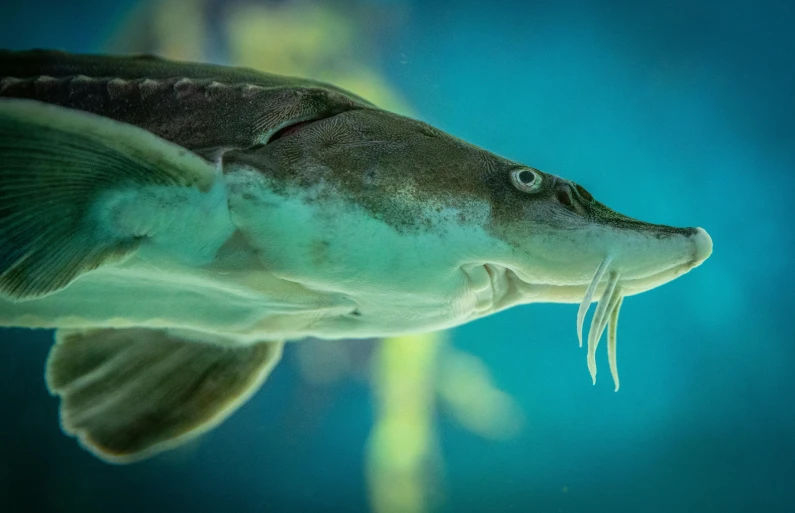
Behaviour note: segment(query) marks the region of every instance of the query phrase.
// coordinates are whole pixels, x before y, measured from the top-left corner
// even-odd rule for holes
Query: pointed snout
[[[580,184],[552,175],[546,175],[548,179],[544,196],[550,217],[549,229],[533,235],[527,245],[527,252],[536,266],[530,269],[518,262],[515,267],[518,277],[530,283],[543,283],[556,286],[572,286],[576,293],[569,299],[561,289],[555,298],[575,300],[578,293],[581,297],[592,280],[596,269],[605,262],[609,263],[609,271],[619,277],[624,296],[636,294],[656,287],[675,279],[703,263],[712,253],[712,239],[704,229],[695,227],[679,227],[650,223],[629,217],[613,210],[597,200]],[[539,272],[539,261],[547,261],[551,264]]]
[[[689,228],[688,241],[690,245],[690,258],[686,264],[682,266],[677,275],[683,274],[701,265],[712,253],[712,239],[704,228]]]
[[[699,266],[702,263],[711,255],[713,246],[712,240],[710,236],[703,228],[698,227],[696,228],[691,228],[691,233],[689,236],[692,246],[692,256],[689,269]]]
[[[616,269],[622,271],[622,282],[628,294],[633,294],[654,288],[679,277],[703,263],[712,253],[712,239],[703,228],[676,229],[676,233],[668,233],[662,237],[656,236],[654,232],[636,232],[641,237],[632,237],[632,242],[627,241],[624,251],[617,251]]]
[[[618,213],[591,198],[587,198],[588,193],[576,184],[572,184],[572,189],[576,199],[584,202],[591,221],[600,227],[598,239],[604,243],[606,253],[614,258],[611,267],[622,274],[622,283],[629,293],[635,293],[659,286],[684,274],[703,263],[712,253],[713,244],[710,235],[701,227],[682,228],[643,222]]]

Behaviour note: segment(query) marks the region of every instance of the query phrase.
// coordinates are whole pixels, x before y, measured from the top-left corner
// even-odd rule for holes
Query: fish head
[[[681,228],[641,221],[616,212],[596,199],[580,184],[534,168],[522,165],[503,171],[502,176],[495,176],[494,190],[500,189],[499,198],[494,200],[490,230],[496,237],[513,245],[516,251],[500,263],[523,283],[533,285],[530,296],[534,301],[557,302],[581,302],[592,284],[599,288],[601,278],[614,274],[623,295],[637,294],[665,284],[704,262],[712,253],[712,241],[705,229],[694,227]]]
[[[711,253],[712,244],[709,235],[701,228],[680,228],[643,222],[618,213],[596,200],[584,187],[564,178],[497,156],[421,122],[384,111],[370,108],[350,110],[321,120],[296,123],[257,148],[228,153],[224,167],[246,165],[271,178],[269,187],[325,191],[314,196],[343,198],[406,239],[424,233],[425,265],[436,265],[440,274],[455,268],[469,270],[481,265],[511,283],[493,284],[512,291],[501,302],[496,299],[490,310],[528,302],[581,302],[602,263],[619,276],[623,295],[635,294],[662,285],[702,263]],[[403,253],[405,260],[415,259],[417,255]],[[362,237],[353,231],[349,237]]]
[[[539,302],[581,303],[576,323],[581,344],[584,319],[591,302],[599,300],[588,336],[588,364],[595,378],[594,350],[609,321],[608,354],[616,388],[619,380],[615,368],[615,327],[623,297],[658,287],[700,265],[712,252],[712,240],[702,228],[679,228],[640,221],[618,213],[595,199],[583,186],[550,173],[497,156],[421,122],[375,109],[350,110],[321,120],[293,125],[261,146],[228,153],[223,160],[226,173],[245,168],[262,180],[269,194],[302,199],[292,203],[291,214],[278,216],[281,237],[273,230],[260,231],[259,239],[271,247],[296,244],[282,260],[291,264],[290,279],[339,290],[364,305],[368,294],[374,305],[357,323],[372,322],[360,335],[374,336],[451,327],[520,304]],[[307,259],[322,238],[325,253],[337,255],[321,262]],[[267,224],[267,215],[249,224]],[[258,205],[272,205],[281,201],[270,199]],[[299,214],[310,207],[313,214]],[[324,337],[330,330],[316,333]]]

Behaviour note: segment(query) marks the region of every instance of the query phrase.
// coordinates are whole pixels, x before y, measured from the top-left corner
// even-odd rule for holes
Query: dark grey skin
[[[111,461],[132,461],[168,448],[217,424],[257,389],[281,354],[281,341],[314,336],[328,339],[385,336],[450,328],[515,305],[536,302],[580,303],[578,334],[590,303],[600,298],[588,338],[588,364],[595,377],[594,350],[607,326],[610,370],[618,387],[615,359],[616,324],[623,297],[655,288],[699,266],[711,253],[712,241],[704,230],[644,223],[612,211],[575,183],[487,152],[419,121],[382,110],[358,96],[328,84],[248,70],[143,57],[82,56],[50,51],[0,52],[0,201],[0,319],[0,325],[59,328],[58,343],[48,363],[49,389],[63,397],[62,425],[97,455]],[[125,401],[107,401],[107,411],[91,407],[97,397],[80,389],[97,370],[85,364],[99,362],[100,377],[126,371],[128,345],[137,351]],[[205,381],[181,363],[191,357],[229,381],[225,391],[209,386],[210,402],[185,384]],[[149,385],[162,379],[185,395],[177,398]],[[237,344],[256,349],[244,355],[225,350]],[[103,397],[115,381],[91,389]],[[178,419],[170,414],[177,402],[182,410]]]
[[[210,156],[224,149],[250,147],[290,122],[327,117],[348,110],[373,106],[363,99],[335,87],[310,80],[286,77],[242,69],[202,64],[172,62],[155,56],[114,57],[79,55],[43,50],[12,52],[0,50],[0,96],[31,99],[93,113],[135,125],[197,153]]]
[[[277,149],[260,147],[278,130],[303,121],[320,120],[348,112],[336,118],[330,130],[309,132],[323,138],[326,145],[347,146],[348,150],[323,156],[323,164],[341,176],[334,177],[358,194],[363,186],[390,188],[407,177],[399,171],[406,151],[413,152],[420,168],[435,171],[412,176],[420,190],[449,190],[448,203],[455,204],[470,198],[485,199],[493,206],[495,218],[527,219],[526,204],[531,201],[556,199],[566,210],[587,219],[628,229],[653,231],[658,238],[675,233],[692,236],[694,228],[678,228],[641,222],[617,213],[595,200],[582,186],[556,177],[531,196],[518,191],[506,178],[508,170],[523,166],[455,139],[426,124],[385,112],[358,96],[328,84],[305,79],[274,75],[245,69],[204,64],[173,62],[154,56],[113,57],[69,54],[47,50],[16,52],[0,51],[0,96],[31,99],[88,112],[133,124],[210,159],[230,149],[244,150],[229,154],[228,158],[260,166],[281,159],[273,168],[275,173],[290,173],[289,159],[312,148],[311,141],[292,139],[289,145]],[[396,224],[428,221],[416,219],[416,213],[391,212]],[[357,179],[362,173],[372,178],[365,181]]]

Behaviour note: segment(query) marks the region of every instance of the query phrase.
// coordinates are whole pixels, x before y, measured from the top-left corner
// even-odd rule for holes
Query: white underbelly
[[[216,334],[242,342],[262,340],[293,340],[309,337],[334,339],[376,337],[437,330],[457,325],[470,319],[455,314],[456,306],[425,302],[415,297],[359,297],[355,300],[345,293],[313,290],[289,280],[283,280],[261,269],[232,268],[221,266],[205,269],[170,267],[134,259],[120,265],[104,267],[80,277],[63,290],[46,297],[29,301],[15,302],[0,298],[0,326],[34,328],[76,329],[140,327],[186,329]]]
[[[181,328],[227,335],[239,339],[283,338],[304,332],[307,327],[328,316],[337,316],[354,310],[356,306],[338,295],[311,291],[292,282],[281,280],[259,269],[231,271],[227,274],[217,269],[199,269],[160,266],[134,259],[121,265],[105,267],[86,274],[61,291],[43,298],[19,302],[12,302],[0,297],[0,326],[36,328],[62,328],[83,329],[105,327],[134,327]]]
[[[216,334],[242,342],[262,340],[294,340],[311,336],[328,339],[377,337],[445,329],[469,320],[455,305],[426,304],[418,298],[392,298],[390,303],[376,297],[358,297],[355,301],[345,294],[315,291],[289,280],[282,280],[262,270],[231,271],[166,268],[139,261],[132,261],[119,266],[108,266],[81,277],[60,292],[35,300],[14,303],[0,297],[0,326],[13,327],[78,329],[140,327],[186,329]]]

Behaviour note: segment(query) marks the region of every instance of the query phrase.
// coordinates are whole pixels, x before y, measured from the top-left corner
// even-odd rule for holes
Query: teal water
[[[444,460],[444,484],[437,492],[436,511],[703,512],[795,511],[795,411],[792,400],[795,341],[791,328],[795,283],[792,265],[795,242],[793,192],[795,161],[795,32],[795,7],[779,2],[507,2],[487,8],[465,2],[382,1],[378,11],[400,17],[395,30],[371,35],[382,57],[377,65],[424,120],[484,148],[581,183],[601,201],[623,213],[652,222],[707,228],[714,241],[714,255],[701,267],[676,282],[624,301],[618,344],[622,389],[614,394],[603,353],[596,387],[591,385],[583,349],[577,348],[574,305],[528,305],[455,329],[452,344],[481,358],[490,368],[496,385],[514,397],[528,420],[516,439],[489,442],[462,429],[443,408],[438,413],[438,440]],[[0,495],[0,511],[368,511],[362,459],[374,412],[369,389],[355,378],[326,387],[312,387],[300,381],[294,348],[253,401],[189,451],[127,467],[110,467],[92,458],[58,430],[56,401],[47,395],[41,376],[50,333],[2,330],[0,356],[3,420],[0,424]],[[39,0],[20,6],[0,5],[0,48],[55,47],[76,51],[97,51],[133,6],[84,0],[69,7]]]

